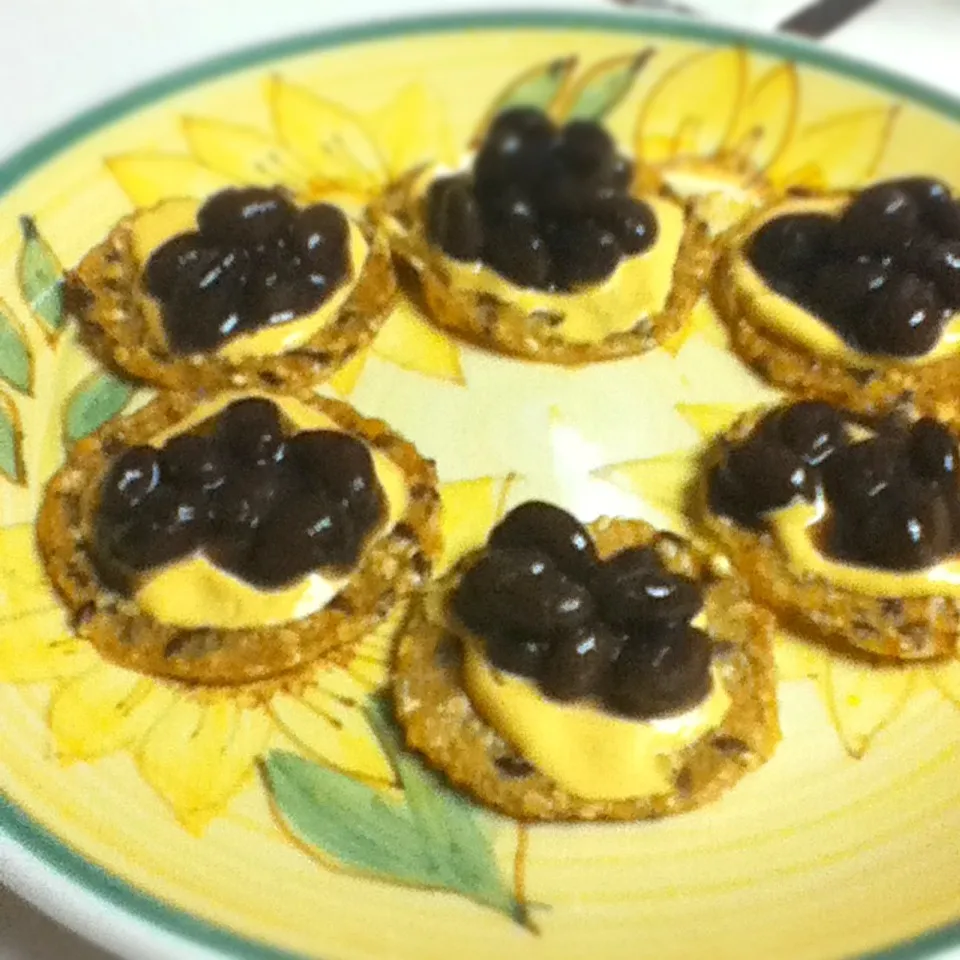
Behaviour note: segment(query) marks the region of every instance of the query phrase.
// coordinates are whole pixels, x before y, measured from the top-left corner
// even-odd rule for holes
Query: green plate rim
[[[92,108],[31,143],[0,163],[0,197],[5,195],[40,166],[52,160],[81,139],[134,112],[195,85],[284,58],[376,40],[470,30],[552,30],[587,29],[697,41],[709,45],[736,45],[822,69],[882,89],[898,98],[910,100],[956,121],[960,121],[960,100],[930,86],[798,39],[756,33],[711,23],[656,15],[533,11],[436,15],[380,20],[357,26],[346,26],[253,46],[164,75]],[[163,933],[238,960],[296,960],[297,955],[249,940],[165,903],[90,862],[0,793],[0,833],[77,887],[78,891],[119,909]],[[862,960],[932,960],[948,948],[960,948],[959,922],[873,954]]]

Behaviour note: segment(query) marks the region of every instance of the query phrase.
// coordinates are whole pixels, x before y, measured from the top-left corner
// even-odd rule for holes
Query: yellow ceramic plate
[[[870,670],[785,639],[778,650],[785,740],[774,760],[714,806],[672,821],[623,827],[518,828],[450,794],[401,753],[372,696],[384,679],[388,634],[276,686],[196,692],[110,665],[72,636],[37,563],[32,524],[44,484],[72,442],[142,397],[89,360],[64,309],[60,274],[132,209],[237,183],[283,183],[305,199],[336,195],[364,203],[409,166],[428,158],[456,159],[495,103],[532,101],[563,115],[603,116],[624,143],[677,189],[705,197],[700,209],[719,228],[767,193],[798,185],[845,188],[878,177],[923,171],[960,183],[960,106],[926,90],[806,46],[640,17],[516,16],[439,20],[347,30],[246,53],[164,80],[77,121],[6,165],[0,212],[0,819],[6,877],[76,923],[100,902],[103,928],[136,921],[151,943],[189,941],[229,956],[415,960],[500,958],[829,958],[868,952],[927,935],[894,955],[929,958],[960,936],[936,931],[960,920],[960,664]],[[559,501],[589,520],[601,513],[637,515],[680,528],[677,496],[702,441],[769,393],[728,353],[720,326],[704,304],[683,336],[644,358],[566,370],[505,360],[446,339],[401,305],[370,350],[338,374],[328,388],[406,434],[439,463],[446,513],[447,561],[481,539],[500,510],[532,495]],[[58,899],[39,888],[65,876],[75,894]]]

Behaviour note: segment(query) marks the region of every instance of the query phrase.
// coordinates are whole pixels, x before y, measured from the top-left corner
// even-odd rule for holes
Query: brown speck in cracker
[[[516,756],[502,756],[493,760],[498,772],[506,779],[513,780],[521,779],[529,777],[534,772],[535,768],[524,758]]]
[[[712,743],[713,747],[719,752],[725,756],[732,757],[739,760],[744,759],[751,752],[748,744],[736,737],[720,735],[713,738]]]

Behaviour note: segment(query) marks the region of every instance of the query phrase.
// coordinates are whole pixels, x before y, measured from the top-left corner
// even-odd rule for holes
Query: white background
[[[351,0],[346,4],[329,0],[34,0],[30,3],[0,0],[0,158],[80,111],[141,82],[177,68],[232,49],[338,24],[402,14],[487,8],[630,10],[629,5],[599,0],[527,0],[521,3],[498,0],[433,0]],[[824,40],[825,45],[910,75],[960,95],[960,0],[883,0]],[[0,887],[0,960],[104,960],[110,956],[57,926]],[[200,952],[176,948],[132,923],[100,923],[100,918],[68,907],[69,889],[44,887],[43,878],[34,873],[31,898],[59,902],[75,926],[135,960],[166,957],[200,958]],[[739,26],[767,30],[804,5],[803,0],[686,0],[685,5]],[[0,846],[0,879],[16,871],[21,878],[30,866],[24,857]]]

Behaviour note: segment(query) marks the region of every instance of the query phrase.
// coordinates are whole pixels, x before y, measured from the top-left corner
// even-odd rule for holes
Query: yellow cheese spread
[[[823,497],[813,503],[797,502],[767,515],[767,521],[774,537],[781,548],[793,572],[798,576],[808,573],[822,577],[842,588],[868,596],[883,597],[919,597],[935,595],[948,595],[960,598],[960,560],[948,560],[923,570],[901,572],[853,565],[830,557],[822,552],[815,530],[826,514],[827,506]]]
[[[610,714],[587,702],[561,703],[545,698],[533,681],[497,671],[486,659],[477,641],[465,641],[464,688],[479,713],[536,768],[574,795],[589,800],[610,800],[659,795],[673,789],[674,755],[720,725],[730,707],[730,698],[715,667],[712,672],[712,690],[704,701],[683,713],[647,720],[635,720]]]

